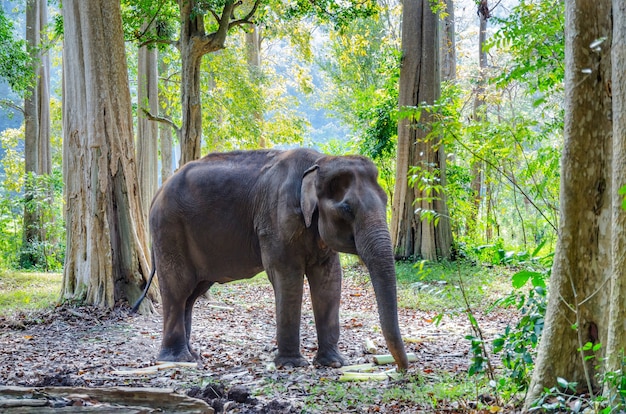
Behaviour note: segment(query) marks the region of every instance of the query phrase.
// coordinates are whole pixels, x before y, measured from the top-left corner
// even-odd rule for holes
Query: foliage
[[[0,7],[0,79],[4,79],[8,83],[12,90],[21,96],[27,95],[29,90],[34,86],[35,78],[32,64],[33,60],[28,50],[27,42],[16,37],[13,23],[5,14],[3,7]]]
[[[313,2],[306,0],[296,0],[288,3],[284,14],[289,18],[301,18],[305,16],[314,16],[322,23],[328,23],[333,25],[338,29],[348,29],[353,21],[374,16],[378,10],[378,4],[376,0],[348,0],[344,1],[328,0],[321,0]],[[279,5],[285,7],[284,2]]]
[[[38,221],[34,230],[42,237],[38,240],[34,241],[23,241],[19,259],[19,267],[23,269],[47,271],[62,269],[64,260],[65,246],[64,238],[65,236],[62,206],[63,192],[63,178],[61,172],[57,170],[51,175],[37,175],[30,172],[26,177],[24,196],[20,200],[23,205],[22,211],[28,211],[36,214]],[[26,231],[22,227],[22,232]]]
[[[396,270],[399,287],[399,307],[414,309],[430,312],[435,312],[437,315],[434,321],[439,320],[446,315],[456,315],[464,312],[466,306],[459,285],[459,274],[461,274],[466,294],[471,305],[475,306],[484,302],[485,291],[501,292],[501,277],[494,271],[463,260],[458,260],[454,262],[434,262],[422,261],[415,263],[403,262],[397,263]]]
[[[38,176],[32,175],[26,176],[24,172],[23,143],[23,128],[18,130],[14,129],[7,129],[0,134],[0,144],[5,153],[0,163],[0,224],[0,268],[23,268],[41,270],[58,270],[63,266],[64,242],[63,197],[62,169],[55,169],[53,174]],[[23,217],[25,209],[39,212],[39,230],[45,237],[41,240],[29,245],[23,243]],[[30,188],[30,194],[24,194],[24,188]],[[56,153],[53,159],[59,161]]]
[[[492,368],[485,369],[492,366],[483,336],[471,335],[467,337],[473,357],[469,375],[484,373],[489,377],[491,387],[498,397],[505,401],[509,401],[528,389],[535,358],[537,346],[543,330],[547,301],[545,281],[549,278],[552,262],[552,253],[541,257],[539,254],[543,246],[530,253],[509,254],[504,256],[507,262],[523,268],[511,276],[513,292],[495,301],[488,311],[496,307],[515,308],[521,316],[513,328],[508,324],[503,333],[499,334],[492,342],[491,354],[500,358],[502,365],[502,371],[495,372]],[[470,321],[475,330],[481,332],[478,323],[470,316]]]
[[[209,150],[253,149],[259,147],[260,142],[264,142],[266,146],[301,144],[308,124],[304,117],[294,109],[295,105],[285,86],[290,83],[266,64],[258,68],[251,68],[243,58],[246,46],[242,35],[232,35],[231,40],[231,48],[211,54],[203,60],[203,67],[209,79],[208,87],[204,94],[206,98],[204,128],[205,146]]]
[[[351,139],[359,149],[360,153],[373,159],[379,169],[383,188],[392,196],[395,177],[395,159],[397,135],[397,107],[398,93],[397,86],[400,68],[398,9],[387,5],[382,5],[376,17],[366,19],[362,18],[356,19],[348,26],[329,31],[325,57],[317,61],[328,81],[324,97],[323,106],[334,113],[343,123],[351,128],[353,135]]]
[[[540,92],[537,98],[542,99],[543,94],[561,91],[563,87],[564,71],[564,0],[521,0],[506,18],[492,17],[501,27],[486,45],[487,52],[495,48],[506,50],[511,54],[512,60],[511,65],[493,79],[500,88],[515,81],[525,83],[529,88],[530,93]]]

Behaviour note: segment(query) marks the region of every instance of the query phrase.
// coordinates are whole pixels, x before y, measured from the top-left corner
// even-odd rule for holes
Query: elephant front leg
[[[341,269],[338,255],[333,255],[328,261],[311,267],[307,269],[307,276],[310,286],[312,303],[318,340],[318,351],[314,363],[318,365],[328,366],[336,368],[343,366],[346,362],[338,350],[339,332],[339,308],[341,292]]]
[[[298,276],[289,275],[275,270],[268,270],[268,275],[275,291],[276,307],[277,333],[278,353],[275,358],[275,363],[277,367],[294,367],[307,366],[309,362],[300,354],[300,329],[301,311],[303,288],[303,272]]]

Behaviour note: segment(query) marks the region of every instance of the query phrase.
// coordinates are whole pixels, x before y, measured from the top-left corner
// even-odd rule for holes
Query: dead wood
[[[181,394],[175,393],[173,389],[163,388],[146,388],[124,387],[97,388],[79,387],[28,387],[6,386],[0,388],[0,411],[14,413],[40,413],[64,411],[81,412],[126,412],[135,413],[168,412],[214,414],[214,410],[204,401]]]

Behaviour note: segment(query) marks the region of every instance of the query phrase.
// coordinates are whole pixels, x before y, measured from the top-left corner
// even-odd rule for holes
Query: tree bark
[[[442,54],[442,70],[441,77],[443,81],[452,81],[456,80],[456,48],[455,33],[454,10],[454,4],[453,0],[446,0],[446,15],[444,19],[442,19],[441,38],[441,43],[440,47]]]
[[[591,3],[583,0],[565,2],[566,35],[565,42],[565,123],[560,195],[561,215],[558,239],[549,287],[550,292],[543,333],[528,395],[525,403],[527,408],[540,396],[544,388],[554,386],[557,377],[576,382],[586,390],[597,385],[594,368],[606,355],[601,348],[594,360],[584,362],[578,349],[587,342],[606,344],[610,334],[609,302],[612,276],[618,271],[622,279],[626,269],[623,265],[623,250],[616,256],[612,253],[616,248],[613,232],[624,219],[624,211],[617,211],[616,190],[611,184],[612,168],[619,170],[619,177],[624,177],[624,159],[613,158],[611,83],[611,0],[603,0]],[[591,47],[592,43],[603,37],[607,39],[598,48]],[[623,312],[623,295],[616,306]],[[619,330],[623,331],[623,319],[618,322]],[[617,147],[623,146],[623,142],[614,142]],[[622,260],[616,268],[615,259]],[[619,284],[614,284],[613,289],[619,288]]]
[[[66,188],[66,224],[67,246],[63,280],[63,297],[105,307],[113,307],[119,299],[133,303],[139,296],[150,270],[147,258],[146,230],[141,212],[133,142],[131,105],[120,6],[119,2],[104,0],[66,0],[63,4],[64,37],[63,60],[64,91],[63,95],[64,169]],[[158,297],[154,282],[150,296]]]
[[[605,368],[605,372],[622,370],[622,357],[626,348],[626,331],[623,324],[626,319],[626,307],[623,302],[626,297],[626,281],[624,277],[626,273],[626,213],[622,207],[622,196],[618,196],[620,188],[626,186],[626,74],[623,69],[626,65],[626,3],[620,0],[613,0],[612,5],[613,21],[613,35],[611,49],[612,74],[611,78],[613,126],[613,137],[612,188],[611,192],[613,196],[611,226],[612,260],[610,308],[608,321],[609,327],[606,350],[607,359]],[[605,390],[610,394],[616,390]]]
[[[137,149],[138,171],[141,204],[145,223],[148,223],[148,214],[152,199],[158,187],[158,139],[159,127],[158,123],[147,118],[144,111],[137,110]],[[159,110],[158,87],[158,76],[157,63],[158,51],[156,47],[141,46],[138,52],[138,107],[146,110],[153,114],[158,114]]]
[[[51,173],[50,136],[50,94],[49,90],[50,78],[50,66],[48,52],[42,49],[43,39],[48,18],[46,0],[29,0],[26,5],[26,38],[32,51],[35,55],[33,61],[36,78],[36,84],[24,101],[24,118],[25,130],[24,147],[25,173],[34,177]],[[25,191],[25,202],[23,226],[23,252],[21,260],[22,264],[28,267],[35,266],[45,266],[37,255],[33,254],[31,246],[38,244],[46,239],[45,231],[42,221],[42,213],[41,208],[33,199],[34,183],[27,179]]]
[[[428,194],[423,194],[415,186],[409,186],[408,175],[410,166],[418,166],[431,175],[438,174],[441,180],[441,184],[445,186],[445,155],[443,143],[426,138],[430,131],[429,124],[430,115],[424,110],[418,122],[405,118],[400,120],[398,124],[397,166],[393,205],[392,230],[393,243],[396,256],[403,258],[420,258],[431,260],[450,257],[452,238],[444,193],[431,194],[440,199],[432,200]],[[431,10],[429,0],[404,2],[402,26],[402,61],[400,74],[399,108],[414,107],[422,103],[433,104],[440,96],[439,47],[438,18]],[[439,218],[437,226],[434,220],[421,219],[419,211],[435,211]]]

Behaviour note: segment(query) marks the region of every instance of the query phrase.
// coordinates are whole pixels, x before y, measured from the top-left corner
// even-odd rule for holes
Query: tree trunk
[[[152,114],[159,114],[157,58],[159,53],[155,47],[144,46],[139,48],[138,55],[138,92],[137,149],[138,171],[141,204],[144,217],[144,223],[148,223],[148,214],[152,199],[157,189],[158,183],[158,138],[159,126],[156,121],[149,120],[141,109],[145,109]]]
[[[561,214],[559,234],[549,288],[550,292],[544,327],[530,388],[525,402],[527,408],[540,396],[544,388],[554,386],[557,377],[576,382],[588,392],[597,384],[594,369],[607,354],[601,349],[593,360],[584,362],[578,349],[586,343],[607,344],[611,328],[619,330],[618,336],[623,336],[623,318],[613,328],[609,323],[609,299],[613,281],[613,291],[618,299],[612,314],[614,318],[624,311],[623,292],[615,292],[624,284],[621,280],[625,272],[622,247],[618,254],[612,254],[620,244],[623,248],[623,227],[619,228],[618,222],[624,223],[624,214],[619,203],[613,200],[621,183],[612,184],[611,178],[624,178],[623,128],[616,137],[615,147],[612,138],[613,128],[611,116],[616,113],[611,101],[611,0],[592,2],[576,0],[565,3],[566,34],[565,43],[565,122],[560,195]],[[589,46],[602,37],[608,39],[597,48]],[[615,337],[609,342],[624,347],[624,341]],[[623,68],[618,66],[620,74],[615,78],[623,78]],[[611,157],[613,148],[617,149],[616,158]],[[624,90],[618,90],[624,100]],[[614,240],[617,235],[620,239],[619,244]]]
[[[249,68],[250,76],[254,82],[260,77],[261,65],[261,57],[260,50],[261,40],[258,26],[252,25],[251,30],[247,32],[245,37],[247,53],[247,61]],[[265,148],[267,144],[264,137],[264,114],[260,107],[256,109],[255,116],[255,121],[257,124],[259,133],[258,140],[258,148]]]
[[[51,173],[50,136],[50,100],[49,85],[50,81],[49,66],[49,58],[47,52],[42,50],[42,42],[48,18],[46,0],[28,0],[26,7],[26,39],[35,55],[33,60],[35,73],[37,77],[35,86],[31,91],[30,95],[25,98],[24,109],[25,136],[24,141],[25,172],[27,176],[34,177]],[[25,190],[25,202],[23,228],[23,253],[20,261],[24,267],[45,266],[40,257],[32,252],[35,246],[46,239],[45,230],[42,221],[42,211],[33,193],[36,189],[36,183],[27,178]]]
[[[444,194],[440,193],[426,194],[413,186],[409,186],[408,175],[410,167],[415,166],[419,167],[430,176],[437,175],[442,180],[441,184],[445,185],[445,156],[443,144],[426,138],[429,132],[429,114],[423,110],[419,122],[406,118],[400,120],[398,126],[398,144],[396,180],[393,203],[392,234],[394,249],[397,256],[404,258],[420,258],[431,260],[450,257],[452,238]],[[402,29],[402,62],[400,74],[400,87],[399,104],[400,108],[417,106],[422,103],[432,104],[440,97],[438,17],[431,11],[429,0],[404,2]],[[420,212],[433,212],[438,216],[438,220],[427,220],[420,216]]]
[[[622,369],[623,355],[626,348],[626,332],[623,327],[626,316],[626,307],[623,302],[626,295],[626,281],[623,277],[626,273],[626,213],[622,205],[622,196],[618,196],[619,190],[626,185],[626,74],[623,69],[626,64],[626,3],[620,0],[613,0],[612,8],[613,16],[613,35],[611,49],[612,74],[613,136],[612,188],[611,193],[613,197],[611,227],[612,231],[611,294],[609,301],[610,305],[608,322],[609,328],[606,350],[607,359],[604,372],[616,372]],[[619,397],[614,389],[606,389],[605,393],[611,402],[614,397]]]
[[[173,164],[173,150],[172,129],[174,128],[173,124],[161,122],[159,131],[160,143],[161,167],[161,183],[163,183],[172,175],[174,167]],[[162,110],[164,115],[169,118],[171,115],[171,102],[167,90],[167,84],[170,80],[166,80],[165,84],[159,92],[159,106]],[[162,59],[160,59],[158,67],[159,67],[158,71],[163,74],[168,73],[168,64]]]
[[[235,6],[235,2],[227,1],[223,8],[218,30],[210,35],[206,35],[203,15],[195,11],[196,5],[196,0],[179,0],[181,22],[181,29],[178,43],[181,57],[181,92],[182,124],[181,155],[179,167],[190,161],[200,158],[202,137],[202,114],[200,90],[200,69],[202,56],[224,48],[224,44],[229,27],[230,18]]]
[[[479,67],[478,82],[474,92],[473,120],[479,124],[484,124],[487,120],[485,100],[485,90],[487,63],[487,54],[485,50],[487,27],[488,20],[490,16],[489,6],[487,0],[483,0],[478,4],[479,28],[479,40],[478,45]],[[474,199],[474,208],[470,222],[475,228],[478,220],[478,215],[483,197],[482,190],[485,179],[484,161],[477,159],[473,159],[471,166],[472,180],[470,185]],[[489,211],[487,215],[485,230],[485,238],[488,242],[491,238],[490,207],[487,207]],[[480,142],[483,140],[481,136],[475,138]],[[490,201],[491,197],[487,196],[487,200]],[[486,186],[486,191],[490,186]]]
[[[146,254],[146,231],[142,215],[134,153],[131,107],[125,51],[119,2],[104,0],[65,0],[63,4],[64,37],[63,62],[64,92],[63,96],[64,166],[66,189],[66,224],[67,246],[63,282],[63,296],[67,299],[81,300],[98,306],[113,307],[119,299],[133,303],[139,296],[150,270]],[[154,283],[150,295],[157,295]]]

